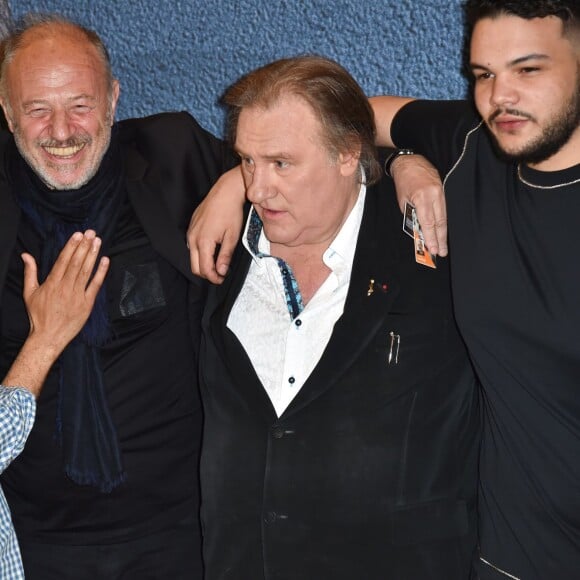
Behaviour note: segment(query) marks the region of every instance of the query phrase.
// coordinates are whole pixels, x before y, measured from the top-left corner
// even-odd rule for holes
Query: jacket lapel
[[[283,418],[297,412],[330,388],[354,362],[384,324],[392,304],[399,291],[398,271],[400,235],[399,213],[391,198],[393,193],[378,187],[371,187],[367,192],[364,215],[360,230],[344,312],[335,325],[330,340],[319,362],[306,382],[284,413]],[[236,387],[241,389],[250,407],[257,411],[266,421],[276,421],[276,414],[269,398],[254,370],[251,362],[241,344],[227,326],[228,317],[243,284],[250,264],[250,257],[239,244],[232,260],[232,270],[222,285],[212,289],[211,298],[208,304],[209,330],[231,373],[236,379]]]
[[[244,398],[248,401],[248,406],[270,424],[276,420],[276,412],[267,393],[255,372],[254,368],[244,348],[235,335],[227,326],[228,318],[246,277],[251,261],[250,256],[239,243],[232,260],[232,268],[222,285],[216,287],[212,285],[206,307],[209,320],[209,330],[212,340],[223,357],[224,362],[227,366],[231,376],[235,378],[236,388],[240,389]]]
[[[185,277],[194,282],[201,282],[191,272],[189,256],[185,237],[176,226],[172,227],[174,221],[164,200],[162,180],[157,173],[140,154],[137,150],[129,146],[124,150],[124,159],[127,178],[127,187],[129,198],[137,215],[155,250],[181,272]]]
[[[399,291],[399,279],[397,273],[400,234],[390,204],[386,198],[393,193],[378,187],[371,187],[367,192],[364,214],[353,264],[350,284],[343,315],[335,325],[329,342],[319,362],[302,388],[286,410],[284,416],[290,415],[304,407],[331,387],[349,368],[384,324],[392,304]]]

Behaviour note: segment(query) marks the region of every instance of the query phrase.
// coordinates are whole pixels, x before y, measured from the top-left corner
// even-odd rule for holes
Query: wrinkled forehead
[[[101,54],[97,48],[82,31],[65,24],[55,24],[48,26],[41,26],[25,32],[7,60],[5,70],[14,75],[27,67],[34,66],[42,66],[49,68],[65,64],[85,66],[93,69],[99,74],[107,75],[107,70]]]
[[[286,93],[265,102],[261,101],[241,108],[237,121],[237,131],[251,130],[259,126],[274,132],[305,132],[311,128],[321,129],[321,122],[316,112],[307,100],[300,96],[290,93]]]
[[[34,40],[19,48],[14,54],[14,58],[6,64],[5,71],[6,88],[9,95],[14,96],[15,90],[19,93],[26,88],[26,92],[41,92],[45,90],[57,90],[59,86],[78,87],[74,90],[81,90],[81,86],[91,92],[107,90],[108,82],[107,71],[95,47],[83,39],[65,37],[61,39],[54,36],[45,36]]]
[[[242,108],[238,118],[235,145],[237,151],[243,153],[250,153],[268,156],[296,153],[312,146],[321,147],[325,144],[322,135],[322,126],[313,109],[303,98],[280,98],[267,106],[259,105]]]

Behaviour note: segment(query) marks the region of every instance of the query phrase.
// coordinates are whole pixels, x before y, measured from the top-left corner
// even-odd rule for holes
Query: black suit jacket
[[[185,231],[193,210],[219,176],[232,162],[228,149],[217,139],[202,129],[192,117],[185,113],[156,115],[151,117],[121,121],[117,125],[129,199],[154,249],[189,281],[188,292],[188,309],[183,311],[183,316],[190,316],[192,341],[191,359],[199,343],[201,314],[205,295],[205,284],[191,274],[185,238]],[[3,161],[0,166],[0,290],[4,287],[8,266],[15,247],[20,219],[20,210],[13,198],[11,184]],[[195,408],[191,409],[194,426],[187,441],[174,441],[175,445],[191,449],[192,469],[196,468],[195,454],[199,453],[201,432],[201,406],[196,382],[192,380],[192,389]],[[156,521],[131,522],[136,534],[143,533],[138,524],[149,531],[185,517],[181,506],[173,506],[173,511],[155,514]],[[4,160],[7,148],[13,146],[12,135],[0,131],[0,159]],[[185,492],[190,498],[187,510],[198,501],[199,490],[196,484]],[[135,495],[135,505],[142,501],[145,509],[150,497]],[[40,482],[38,473],[31,467],[30,473],[21,475]],[[57,530],[53,533],[57,543],[69,530]],[[19,465],[37,466],[35,459],[27,459]],[[192,537],[192,561],[194,551],[201,551],[200,545],[195,545]],[[109,537],[116,538],[118,530],[111,528]],[[70,503],[62,508],[71,513],[74,509]],[[171,368],[167,368],[167,380],[172,380]],[[108,505],[113,515],[115,511],[113,502]],[[44,408],[41,401],[38,412],[43,414]],[[134,494],[142,493],[140,487]],[[71,529],[75,524],[67,522]],[[81,541],[82,532],[76,540]],[[193,482],[198,479],[192,474]],[[150,456],[144,462],[153,460]]]
[[[189,220],[194,210],[223,171],[233,166],[234,160],[230,150],[225,144],[203,129],[188,113],[158,114],[150,117],[120,121],[116,125],[121,145],[128,194],[137,215],[154,249],[193,283],[190,294],[192,305],[190,311],[194,338],[199,335],[201,309],[205,295],[205,283],[191,273],[188,250],[185,241],[185,234]],[[10,183],[5,171],[5,163],[0,163],[0,274],[0,290],[3,286],[19,223],[20,210],[13,198]],[[0,158],[4,158],[4,151],[12,139],[11,133],[0,132]]]
[[[202,461],[202,516],[207,579],[272,580],[380,580],[467,580],[476,543],[475,506],[479,436],[478,395],[474,376],[452,314],[447,260],[439,258],[437,271],[414,263],[413,240],[401,231],[402,221],[389,180],[368,190],[344,314],[337,322],[321,360],[282,416],[278,418],[240,342],[226,327],[228,316],[249,268],[249,255],[238,247],[233,269],[223,286],[210,289],[203,322],[201,381],[205,415]],[[401,336],[398,364],[387,362],[392,332]],[[369,294],[370,279],[376,282]]]
[[[187,113],[166,113],[143,118],[120,121],[116,125],[119,134],[126,175],[126,183],[131,202],[154,248],[193,282],[199,284],[200,280],[192,275],[184,236],[190,218],[195,208],[224,170],[232,166],[233,162],[230,151],[223,143],[206,131]],[[0,288],[3,284],[7,265],[17,232],[20,211],[13,198],[4,162],[0,166],[0,270]],[[12,138],[9,133],[0,131],[0,157]]]

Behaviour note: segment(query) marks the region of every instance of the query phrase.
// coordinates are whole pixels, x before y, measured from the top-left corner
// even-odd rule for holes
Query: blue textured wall
[[[8,0],[15,18],[29,11],[58,12],[94,29],[103,37],[110,50],[115,74],[121,81],[122,92],[118,117],[123,118],[167,110],[189,110],[207,129],[222,135],[223,112],[216,102],[227,86],[243,73],[276,58],[310,52],[314,52],[336,59],[349,70],[369,95],[386,92],[432,98],[463,97],[467,86],[461,75],[461,21],[460,0],[99,0]]]

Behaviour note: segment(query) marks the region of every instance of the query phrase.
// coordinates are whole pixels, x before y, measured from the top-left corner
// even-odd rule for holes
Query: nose
[[[50,137],[58,141],[65,141],[71,137],[74,133],[74,128],[66,110],[53,110],[51,117],[51,121],[49,129],[50,133]]]
[[[518,100],[517,92],[511,81],[502,75],[498,75],[492,79],[492,86],[490,96],[490,104],[495,108],[500,108],[508,106],[513,106]]]
[[[245,172],[246,194],[248,200],[252,203],[259,203],[269,198],[274,197],[275,193],[275,189],[270,176],[268,167],[264,167],[254,166],[251,172],[247,171]]]

